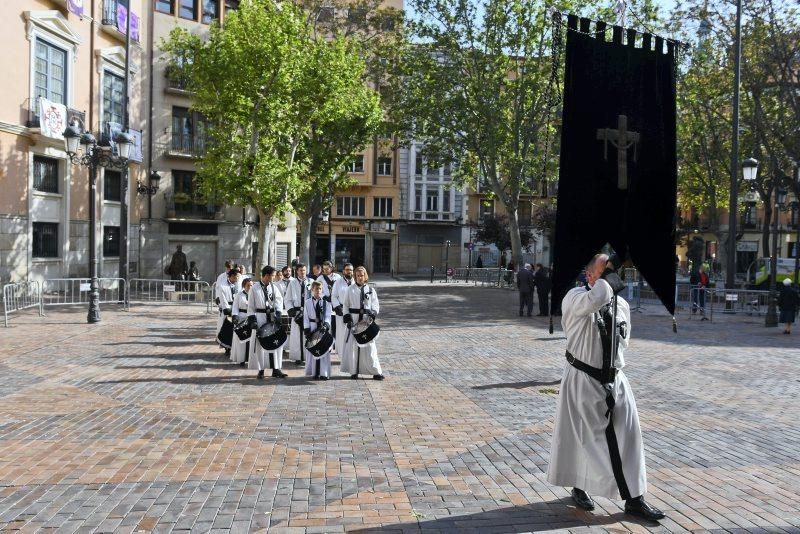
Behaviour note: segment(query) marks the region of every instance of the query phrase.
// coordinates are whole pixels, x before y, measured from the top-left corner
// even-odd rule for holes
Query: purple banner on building
[[[117,28],[121,33],[125,34],[127,30],[127,21],[128,9],[124,6],[118,3],[117,8]],[[140,38],[139,29],[139,17],[133,13],[131,15],[130,38],[133,40],[138,42]]]
[[[69,11],[81,17],[83,16],[84,10],[83,4],[83,0],[68,0],[67,5]]]

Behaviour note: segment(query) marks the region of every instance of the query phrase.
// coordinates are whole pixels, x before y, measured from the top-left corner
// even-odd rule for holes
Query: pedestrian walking
[[[780,311],[780,323],[784,323],[785,327],[783,333],[787,335],[791,334],[791,327],[794,322],[800,303],[800,296],[796,290],[791,286],[791,282],[788,278],[783,280],[783,285],[779,289],[778,299],[777,303]]]
[[[519,316],[523,316],[523,308],[527,308],[527,315],[528,317],[532,316],[533,302],[533,297],[534,285],[535,283],[531,265],[527,262],[517,276],[517,284],[519,292]]]
[[[547,271],[541,263],[537,263],[535,268],[534,277],[534,281],[537,293],[539,309],[538,316],[545,316],[549,315],[549,295],[552,287],[552,283]]]
[[[706,289],[709,285],[710,281],[708,276],[705,272],[704,268],[701,264],[690,276],[690,280],[692,303],[692,316],[698,311],[700,311],[702,318],[701,320],[707,320],[705,313],[705,307]]]

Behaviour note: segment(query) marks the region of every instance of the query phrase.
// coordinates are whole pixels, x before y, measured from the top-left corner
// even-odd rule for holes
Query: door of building
[[[374,239],[373,244],[373,272],[380,273],[386,273],[390,272],[391,266],[391,239]]]
[[[352,263],[354,267],[363,266],[365,257],[365,248],[364,237],[349,237],[337,235],[335,239],[336,253],[336,264],[340,269],[345,262]]]
[[[165,265],[169,265],[172,257],[177,245],[182,245],[182,251],[186,256],[187,264],[195,260],[201,280],[206,281],[211,285],[216,279],[217,275],[223,271],[225,265],[217,264],[217,242],[198,242],[192,241],[170,240]],[[165,275],[166,279],[170,276]]]
[[[433,266],[438,269],[444,266],[443,260],[442,247],[441,245],[418,245],[418,269],[425,268],[429,268]]]

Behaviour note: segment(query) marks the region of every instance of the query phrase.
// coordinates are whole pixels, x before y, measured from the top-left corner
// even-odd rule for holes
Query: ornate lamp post
[[[775,207],[773,223],[772,250],[770,265],[769,305],[765,320],[765,327],[778,327],[776,283],[777,269],[778,220],[780,212],[786,206],[787,190],[780,185],[785,181],[781,178],[777,180],[779,185],[775,192]]]
[[[146,184],[137,181],[137,193],[140,195],[147,195],[151,197],[156,194],[158,190],[161,177],[157,171],[152,171],[148,178],[148,183]]]
[[[68,126],[63,134],[67,154],[72,164],[88,167],[90,180],[89,207],[89,275],[91,280],[89,306],[87,323],[96,323],[100,321],[99,310],[99,282],[97,276],[96,234],[96,189],[97,167],[126,168],[133,143],[133,139],[129,134],[122,132],[118,133],[114,139],[120,155],[116,157],[109,151],[98,147],[96,138],[90,133],[82,131],[81,127],[74,125]]]

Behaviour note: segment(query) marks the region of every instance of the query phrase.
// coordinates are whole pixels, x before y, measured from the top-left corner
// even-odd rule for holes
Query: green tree
[[[504,215],[493,217],[486,217],[481,224],[476,233],[476,239],[481,242],[494,244],[501,252],[511,249],[512,245],[512,239],[510,222],[508,217]],[[527,250],[528,245],[533,237],[532,233],[527,228],[520,230],[521,240]],[[516,265],[521,264],[515,260]],[[521,263],[521,255],[519,260]]]
[[[292,202],[301,227],[300,258],[309,263],[315,257],[316,241],[314,230],[320,222],[322,211],[331,209],[335,194],[356,184],[345,169],[370,140],[375,142],[383,117],[377,95],[386,70],[384,58],[395,56],[404,37],[401,11],[381,5],[380,0],[316,0],[304,3],[307,24],[312,38],[322,55],[329,56],[330,69],[336,72],[334,79],[326,78],[330,91],[336,93],[327,104],[329,109],[320,121],[312,125],[312,131],[303,148],[303,154],[307,164],[309,187]]]
[[[333,40],[319,40],[314,43],[316,54],[314,71],[319,78],[315,84],[321,91],[316,116],[300,148],[300,155],[307,173],[307,182],[301,193],[295,197],[292,203],[301,225],[300,257],[302,261],[309,262],[314,259],[311,254],[312,232],[319,222],[322,210],[330,208],[335,193],[351,186],[354,182],[348,174],[346,166],[353,161],[355,153],[361,151],[372,138],[382,121],[382,115],[378,94],[363,83],[364,63],[356,54],[352,43],[341,37]]]

